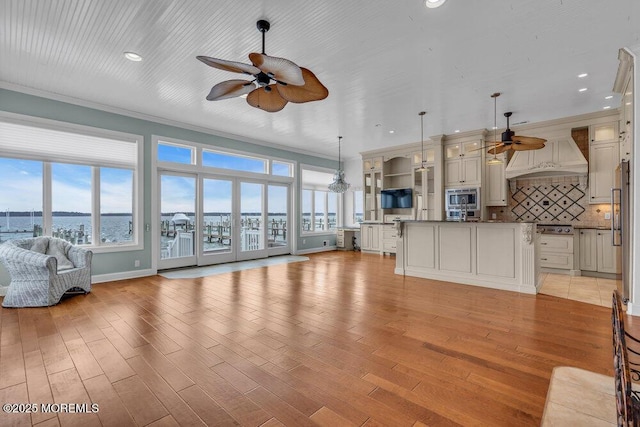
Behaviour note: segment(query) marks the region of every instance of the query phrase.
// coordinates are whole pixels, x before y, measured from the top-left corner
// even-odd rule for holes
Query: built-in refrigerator
[[[628,161],[622,161],[616,169],[616,186],[612,190],[611,204],[612,218],[611,224],[612,236],[612,243],[616,248],[616,255],[621,261],[621,284],[619,290],[625,303],[630,299],[630,241],[631,237],[630,230],[630,166]]]

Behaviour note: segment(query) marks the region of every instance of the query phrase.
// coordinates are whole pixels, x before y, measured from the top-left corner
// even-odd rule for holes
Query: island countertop
[[[538,236],[534,222],[444,221],[403,220],[396,222],[398,236],[395,273],[405,275],[520,292],[524,293],[535,294],[541,285],[541,277],[538,256]]]

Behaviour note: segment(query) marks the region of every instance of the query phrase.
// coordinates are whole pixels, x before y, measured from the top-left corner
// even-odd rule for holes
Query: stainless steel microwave
[[[454,189],[450,188],[445,190],[445,197],[446,209],[447,211],[464,209],[469,210],[480,210],[480,188],[474,188]]]

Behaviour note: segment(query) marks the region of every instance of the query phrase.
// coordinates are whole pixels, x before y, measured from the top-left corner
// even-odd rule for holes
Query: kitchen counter
[[[419,221],[410,220],[397,222],[398,234],[395,274],[405,275],[513,291],[531,294],[535,294],[541,285],[541,278],[538,251],[538,234],[534,223],[512,222],[491,222],[485,221],[467,222],[445,221]]]

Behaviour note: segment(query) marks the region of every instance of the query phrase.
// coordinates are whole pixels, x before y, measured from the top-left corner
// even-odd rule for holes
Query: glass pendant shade
[[[338,193],[344,193],[350,188],[350,184],[345,181],[345,174],[342,168],[341,163],[341,149],[340,151],[342,137],[340,135],[338,138],[339,149],[338,168],[334,174],[334,179],[332,183],[328,187],[331,192]]]

